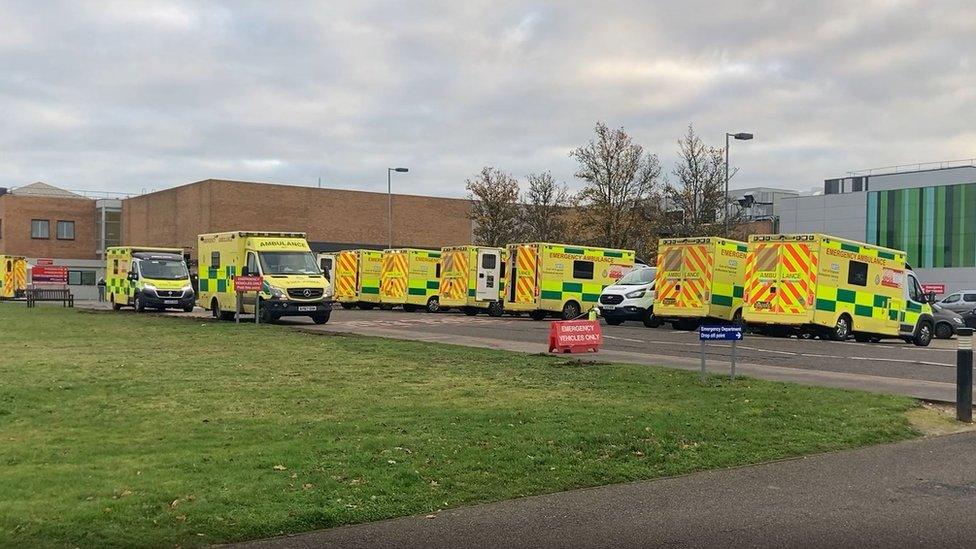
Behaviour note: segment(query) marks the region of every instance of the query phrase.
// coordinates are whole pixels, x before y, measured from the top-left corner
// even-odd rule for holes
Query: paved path
[[[972,432],[909,442],[661,480],[595,488],[527,498],[441,512],[434,518],[412,517],[242,544],[248,549],[425,547],[528,548],[769,547],[881,547],[974,547],[976,535],[976,433]]]

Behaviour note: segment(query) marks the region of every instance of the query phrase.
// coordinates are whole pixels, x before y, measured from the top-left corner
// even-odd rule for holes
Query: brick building
[[[389,246],[388,195],[379,193],[209,179],[153,193],[125,198],[91,198],[39,182],[9,190],[0,188],[0,255],[23,255],[33,264],[42,257],[69,268],[69,284],[79,300],[96,297],[95,281],[104,276],[104,249],[117,245],[147,245],[186,248],[193,255],[198,233],[238,230],[274,230],[306,232],[314,251],[327,251],[360,247],[380,249]],[[472,223],[468,217],[471,204],[468,200],[393,194],[393,245],[434,248],[471,243]]]
[[[195,248],[197,234],[235,230],[273,230],[306,232],[314,250],[323,251],[360,247],[383,248],[389,246],[388,194],[380,193],[210,179],[123,200],[122,241],[126,243]],[[467,200],[395,194],[393,198],[393,246],[437,248],[470,243],[472,239],[472,223],[468,217],[471,202]]]

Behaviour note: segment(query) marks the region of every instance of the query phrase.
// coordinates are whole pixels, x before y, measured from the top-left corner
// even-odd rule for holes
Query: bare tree
[[[672,172],[673,180],[667,181],[664,187],[664,208],[663,225],[666,232],[675,236],[691,236],[720,235],[724,233],[724,212],[729,211],[731,217],[737,215],[738,209],[728,208],[729,200],[724,191],[725,174],[724,149],[706,146],[690,124],[686,134],[678,140],[679,159]]]
[[[473,231],[476,244],[492,246],[503,246],[519,240],[521,233],[518,198],[519,198],[519,182],[512,176],[492,167],[484,167],[474,178],[466,180],[466,188],[471,194],[470,198],[473,202],[469,217],[476,223]]]
[[[564,242],[567,235],[567,209],[569,205],[569,196],[566,184],[557,184],[549,171],[527,176],[528,188],[525,194],[521,211],[526,240],[537,242]]]
[[[592,235],[591,241],[597,245],[615,248],[633,248],[637,246],[645,229],[642,225],[648,201],[652,198],[661,171],[657,157],[644,151],[622,128],[610,129],[604,123],[600,122],[595,125],[596,137],[585,146],[573,150],[570,154],[580,164],[575,176],[584,181],[584,188],[575,196],[579,226]]]

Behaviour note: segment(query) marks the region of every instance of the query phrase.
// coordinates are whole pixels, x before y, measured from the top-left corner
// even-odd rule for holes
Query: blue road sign
[[[735,341],[743,339],[743,330],[741,326],[713,325],[701,325],[699,331],[699,337],[700,341]]]

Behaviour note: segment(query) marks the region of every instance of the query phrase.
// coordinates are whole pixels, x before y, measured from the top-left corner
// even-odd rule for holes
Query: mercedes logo
[[[303,296],[306,297],[310,297],[311,293],[311,290],[307,288],[303,290]]]

